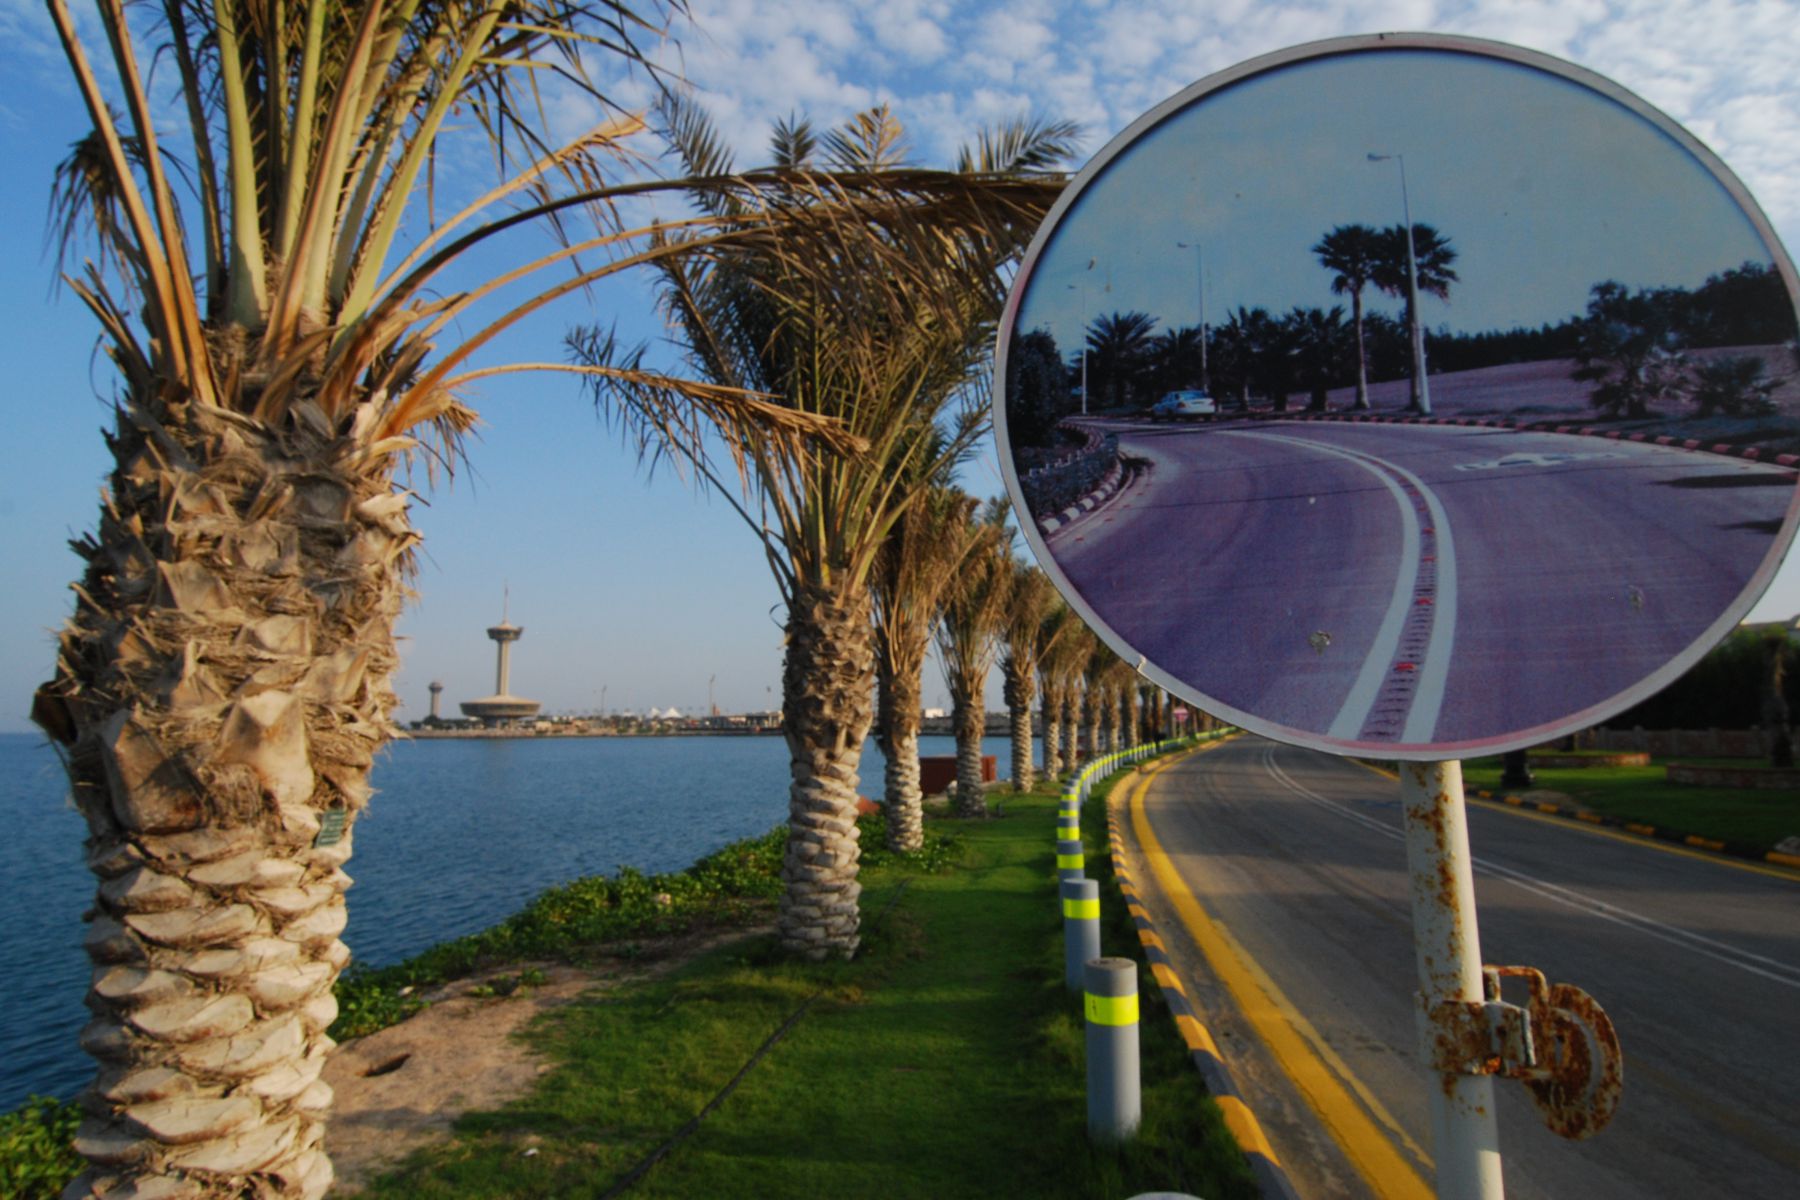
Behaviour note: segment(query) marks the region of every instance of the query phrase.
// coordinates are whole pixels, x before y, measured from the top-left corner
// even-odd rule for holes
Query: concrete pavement
[[[1145,895],[1176,963],[1302,1195],[1416,1195],[1417,1177],[1429,1179],[1428,1075],[1418,1067],[1412,1013],[1413,962],[1396,784],[1352,763],[1247,737],[1169,769],[1146,792],[1137,816],[1183,890],[1237,963],[1220,972],[1177,916],[1171,892],[1143,871]],[[1518,1084],[1501,1081],[1501,1137],[1510,1197],[1786,1196],[1800,1173],[1800,1081],[1785,1065],[1782,1048],[1793,1045],[1800,978],[1800,878],[1779,869],[1685,855],[1578,827],[1475,806],[1470,814],[1484,960],[1535,966],[1591,992],[1612,1016],[1624,1045],[1626,1092],[1617,1120],[1590,1142],[1565,1142],[1546,1131]],[[1341,1142],[1379,1138],[1418,1174],[1372,1172]],[[1362,1131],[1332,1130],[1318,1112],[1319,1077],[1348,1097],[1334,1119]],[[1269,1051],[1258,1022],[1286,1023],[1297,1046],[1284,1062]],[[1256,983],[1247,1004],[1227,985],[1234,970]]]

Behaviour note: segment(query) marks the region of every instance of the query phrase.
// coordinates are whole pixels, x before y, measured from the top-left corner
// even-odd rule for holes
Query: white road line
[[[1395,500],[1401,523],[1401,550],[1390,604],[1343,704],[1327,732],[1327,736],[1345,741],[1357,741],[1397,653],[1406,618],[1412,608],[1412,595],[1420,564],[1420,531],[1414,507],[1384,465],[1359,453],[1305,439],[1252,431],[1223,431],[1225,435],[1273,440],[1340,457],[1360,467],[1379,480]],[[1431,714],[1433,725],[1442,702],[1441,681]],[[1433,644],[1440,615],[1434,613]],[[1409,711],[1408,729],[1415,719]]]
[[[1448,673],[1454,649],[1458,600],[1457,572],[1453,536],[1447,513],[1436,493],[1411,471],[1393,464],[1385,464],[1406,478],[1422,496],[1432,517],[1436,546],[1436,586],[1432,630],[1419,673],[1419,680],[1401,739],[1403,743],[1420,744],[1432,741],[1445,698]]]
[[[1501,877],[1524,890],[1574,910],[1614,923],[1777,983],[1800,990],[1800,967],[1685,930],[1478,856],[1471,856],[1476,869]],[[1288,775],[1274,760],[1275,747],[1263,748],[1263,765],[1275,779],[1290,791],[1344,818],[1399,842],[1404,839],[1404,830],[1358,812],[1309,789]]]

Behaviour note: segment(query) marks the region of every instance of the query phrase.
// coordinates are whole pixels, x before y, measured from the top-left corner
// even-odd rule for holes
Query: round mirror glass
[[[1200,82],[1136,121],[1080,172],[1038,233],[1020,269],[1000,328],[995,421],[1005,477],[1028,540],[1066,596],[1112,648],[1174,694],[1259,733],[1340,753],[1432,760],[1531,746],[1597,722],[1669,684],[1745,616],[1795,535],[1800,416],[1793,267],[1748,192],[1708,150],[1667,118],[1608,80],[1530,51],[1453,37],[1405,35],[1320,43],[1261,58]]]

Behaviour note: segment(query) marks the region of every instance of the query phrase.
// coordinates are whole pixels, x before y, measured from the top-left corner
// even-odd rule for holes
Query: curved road
[[[1800,1176],[1800,1076],[1793,1053],[1800,1038],[1800,876],[1663,848],[1498,806],[1469,805],[1483,961],[1537,967],[1592,994],[1614,1020],[1624,1051],[1624,1097],[1614,1122],[1590,1141],[1568,1143],[1546,1131],[1519,1083],[1497,1081],[1507,1196],[1631,1200],[1653,1197],[1789,1198]],[[1329,1071],[1342,1078],[1381,1135],[1430,1182],[1429,1075],[1419,1066],[1411,1000],[1416,981],[1397,783],[1349,761],[1245,736],[1180,762],[1149,784],[1142,814],[1182,882],[1303,1018]],[[1173,916],[1165,892],[1151,888],[1158,927],[1300,1190],[1308,1197],[1419,1194],[1418,1179],[1367,1184],[1319,1126]]]
[[[1147,460],[1151,469],[1109,505],[1046,538],[1053,560],[1100,617],[1149,661],[1238,712],[1354,748],[1432,745],[1472,753],[1485,742],[1563,721],[1599,705],[1699,644],[1762,564],[1796,497],[1794,470],[1707,454],[1589,437],[1457,426],[1262,422],[1198,426],[1115,425],[1122,452]]]

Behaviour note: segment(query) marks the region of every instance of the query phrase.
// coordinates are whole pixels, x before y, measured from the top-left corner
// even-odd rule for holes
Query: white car
[[[1154,404],[1150,410],[1153,415],[1171,417],[1204,416],[1216,415],[1218,410],[1214,400],[1203,390],[1179,390],[1169,392]]]

